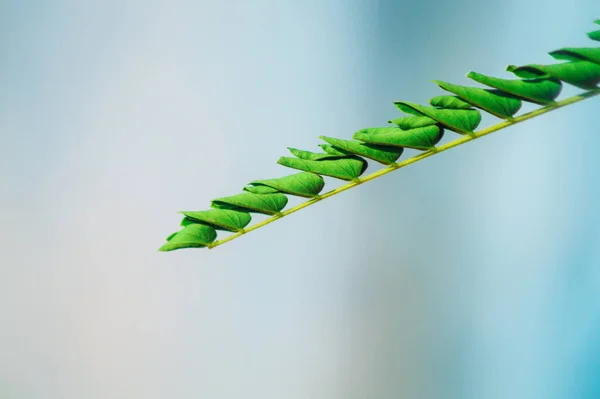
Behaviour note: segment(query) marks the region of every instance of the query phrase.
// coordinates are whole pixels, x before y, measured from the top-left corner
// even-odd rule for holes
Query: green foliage
[[[466,76],[482,84],[495,88],[504,93],[519,98],[523,100],[542,105],[547,105],[552,104],[561,91],[562,86],[560,81],[556,79],[544,78],[524,80],[516,79],[504,79],[489,77],[475,72],[471,72]]]
[[[403,147],[397,147],[395,148],[377,144],[363,143],[359,141],[338,139],[324,136],[318,137],[327,142],[331,146],[321,145],[326,152],[331,151],[332,149],[348,155],[355,154],[385,164],[393,164],[398,160],[404,150]]]
[[[479,124],[481,120],[481,115],[479,111],[471,109],[455,108],[448,107],[444,108],[439,108],[431,106],[424,106],[408,102],[395,102],[396,106],[403,112],[420,116],[426,116],[434,120],[444,127],[461,134],[471,133]],[[445,101],[445,105],[453,105],[449,101]]]
[[[227,197],[219,198],[212,201],[212,206],[216,208],[234,210],[242,212],[250,212],[263,213],[269,215],[274,215],[279,213],[284,208],[288,201],[287,197],[285,195],[278,193],[273,193],[257,194],[250,192],[246,192],[244,193]]]
[[[587,34],[589,38],[596,41],[600,41],[600,30],[598,30],[596,31],[590,32]],[[600,20],[595,20],[594,23],[599,24],[600,24]]]
[[[291,175],[276,179],[250,181],[249,186],[244,188],[244,190],[258,194],[274,193],[279,192],[298,196],[311,198],[317,196],[323,188],[325,183],[323,179],[320,175],[310,172],[302,172],[297,174]]]
[[[193,223],[186,226],[180,231],[173,234],[167,238],[167,243],[160,248],[161,251],[169,251],[184,248],[201,248],[207,246],[215,240],[217,236],[217,234],[214,228],[208,225],[196,223]]]
[[[553,58],[565,62],[547,65],[533,64],[520,66],[508,65],[507,71],[512,72],[518,79],[501,79],[470,71],[467,77],[489,88],[468,87],[435,80],[439,87],[452,95],[445,94],[430,99],[430,105],[421,105],[405,101],[394,102],[398,109],[408,115],[388,121],[395,126],[365,128],[357,131],[350,140],[319,136],[326,144],[320,145],[324,152],[318,153],[289,148],[294,157],[281,157],[277,163],[303,172],[277,178],[251,181],[242,189],[243,193],[232,196],[214,199],[209,210],[180,212],[185,216],[181,223],[183,229],[169,236],[160,251],[169,251],[183,248],[214,247],[323,199],[412,163],[501,129],[582,100],[600,94],[600,48],[563,48],[549,53]],[[587,91],[582,94],[557,102],[563,82]],[[475,132],[481,121],[481,110],[504,120],[497,125]],[[320,196],[324,184],[323,175],[350,182],[345,185]],[[464,135],[454,141],[436,148],[446,129]],[[308,198],[307,202],[283,212],[288,200],[286,194]],[[365,158],[381,163],[386,167],[360,179],[368,165]],[[544,107],[523,115],[515,116],[521,107],[523,101],[534,103]],[[270,219],[246,228],[251,220],[250,212],[272,215]],[[426,151],[396,164],[405,147]],[[237,233],[217,242],[217,230],[233,231]],[[588,33],[590,39],[600,42],[600,30]]]
[[[396,124],[399,128],[403,129],[408,130],[420,127],[435,125],[437,122],[429,117],[423,116],[407,116],[391,120],[388,122],[391,123]]]
[[[521,101],[517,98],[511,95],[498,90],[490,89],[485,89],[470,87],[456,85],[441,81],[434,81],[444,90],[454,93],[468,103],[487,112],[500,118],[512,119],[513,115],[517,113],[521,107]]]
[[[362,129],[354,134],[353,138],[364,142],[373,144],[393,146],[401,148],[410,148],[422,150],[427,150],[431,149],[439,142],[443,135],[443,130],[440,126],[434,125],[405,130],[398,127],[386,127]]]
[[[367,169],[367,162],[363,159],[357,156],[351,155],[347,155],[338,151],[333,154],[327,152],[323,154],[289,148],[290,150],[297,158],[287,157],[282,157],[277,161],[281,165],[322,175],[336,178],[344,180],[355,180]]]
[[[185,211],[181,212],[185,217],[182,222],[183,226],[193,223],[203,223],[212,226],[216,229],[221,229],[231,231],[240,231],[251,222],[251,217],[249,213],[235,210],[213,208],[205,211]]]

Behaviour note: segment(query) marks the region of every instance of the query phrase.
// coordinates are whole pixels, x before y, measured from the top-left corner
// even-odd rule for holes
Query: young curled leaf
[[[322,175],[348,181],[357,179],[367,168],[367,162],[360,158],[356,157],[339,158],[335,159],[311,160],[288,157],[282,157],[277,161],[281,165]]]
[[[429,101],[432,106],[441,108],[463,110],[469,110],[473,108],[471,104],[460,99],[459,97],[455,96],[444,95],[440,95],[430,99]]]
[[[591,39],[596,41],[600,41],[600,30],[596,31],[595,31],[587,33],[587,36]],[[599,20],[595,20],[594,23],[599,24],[600,24],[600,18]]]
[[[187,217],[183,220],[189,220],[193,223],[202,223],[210,225],[218,229],[222,229],[230,231],[240,231],[250,223],[251,217],[249,213],[228,209],[223,209],[213,208],[213,209],[201,211],[185,211],[179,212]]]
[[[433,107],[416,104],[404,101],[396,102],[394,103],[402,112],[418,115],[424,115],[435,120],[443,126],[458,133],[463,134],[471,133],[474,131],[481,121],[481,115],[478,110],[448,109],[441,109]]]
[[[485,89],[455,85],[447,82],[434,80],[443,89],[453,93],[474,106],[501,118],[510,119],[518,112],[521,107],[521,100],[510,95],[495,89]]]
[[[213,227],[203,224],[190,224],[182,229],[181,231],[175,233],[168,237],[167,242],[159,248],[159,251],[170,251],[185,248],[200,248],[208,246],[216,239],[217,235],[215,230]]]
[[[228,209],[246,212],[265,213],[263,214],[273,215],[278,214],[286,205],[288,201],[287,197],[284,195],[279,193],[263,194],[256,194],[249,192],[234,195],[234,196],[219,198],[212,201],[212,206],[219,209]]]
[[[560,81],[554,78],[548,79],[535,79],[529,80],[511,79],[502,79],[488,76],[474,72],[469,72],[466,76],[482,84],[489,86],[527,101],[542,105],[547,105],[552,104],[561,91],[562,86]]]
[[[331,145],[333,149],[340,149],[348,153],[357,155],[374,160],[383,164],[391,164],[396,162],[403,152],[403,147],[394,147],[365,143],[353,140],[345,140],[323,136],[319,137]]]
[[[600,65],[600,48],[561,48],[563,49],[556,50],[549,53],[552,57],[558,60],[571,61],[590,61]]]
[[[600,81],[600,65],[590,61],[570,61],[560,64],[545,65],[533,64],[518,67],[513,65],[508,65],[507,70],[522,78],[551,77],[565,82],[583,89],[594,89]]]
[[[349,156],[338,151],[331,153],[315,153],[310,151],[306,151],[293,148],[288,148],[289,151],[298,158],[304,160],[319,161],[329,159],[336,159],[348,157]]]
[[[348,151],[341,149],[343,148],[336,147],[330,144],[319,144],[319,148],[320,147],[328,154],[337,156],[341,157],[345,157],[354,155],[354,154]]]
[[[436,125],[438,122],[435,120],[425,116],[407,116],[387,121],[390,123],[396,124],[399,128],[407,130],[422,127]]]
[[[247,186],[242,189],[245,191],[250,192],[256,194],[265,194],[278,193],[281,191],[274,188],[267,186],[262,186],[259,185],[255,186]]]
[[[368,143],[382,145],[404,147],[422,150],[428,150],[433,149],[443,136],[443,129],[436,125],[406,130],[395,127],[383,127],[362,129],[354,134],[354,138]]]
[[[251,191],[258,187],[267,187],[276,191],[293,195],[310,198],[318,195],[322,190],[325,184],[323,178],[315,173],[307,172],[302,172],[276,179],[262,180],[256,180],[249,183],[252,187],[247,187],[247,191]]]

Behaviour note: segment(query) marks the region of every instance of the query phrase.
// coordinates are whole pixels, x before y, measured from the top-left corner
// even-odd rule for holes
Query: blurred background
[[[53,1],[11,0],[0,3],[0,393],[2,399],[139,398],[591,398],[600,396],[600,202],[597,114],[598,98],[559,110],[432,158],[349,191],[215,249],[157,253],[166,236],[179,229],[180,211],[208,209],[211,199],[238,193],[247,182],[294,173],[275,163],[287,146],[316,151],[319,135],[348,138],[360,128],[382,125],[401,114],[393,105],[394,99],[422,103],[441,93],[432,79],[472,85],[464,76],[470,70],[505,78],[506,64],[552,63],[546,52],[562,47],[593,46],[584,33],[594,30],[593,19],[599,17],[596,0],[549,2],[538,0],[511,2],[482,1],[290,0]],[[566,86],[562,98],[579,91]],[[327,190],[340,184],[328,179]]]

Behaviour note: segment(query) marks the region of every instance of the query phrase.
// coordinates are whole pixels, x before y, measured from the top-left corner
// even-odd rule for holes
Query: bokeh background
[[[288,146],[316,151],[321,134],[348,139],[359,128],[382,125],[401,114],[393,106],[394,99],[423,103],[441,92],[431,79],[470,84],[464,75],[470,70],[506,78],[505,65],[552,62],[546,52],[565,46],[593,46],[586,36],[598,14],[597,1],[498,1],[284,0],[57,1],[11,0],[0,2],[0,397],[4,399],[137,398],[600,398],[600,196],[597,115],[600,101],[592,99],[489,136],[354,189],[213,250],[156,251],[167,236],[178,228],[180,210],[206,210],[212,198],[236,194],[250,180],[277,177],[294,172],[275,163]]]

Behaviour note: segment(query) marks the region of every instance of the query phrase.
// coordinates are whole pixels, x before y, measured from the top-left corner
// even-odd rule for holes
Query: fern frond
[[[470,71],[467,77],[489,88],[468,87],[435,80],[439,87],[452,94],[433,97],[427,106],[404,101],[395,102],[398,109],[408,115],[388,122],[396,126],[367,128],[357,131],[350,140],[321,136],[323,154],[289,148],[294,157],[281,157],[277,163],[303,172],[278,178],[252,181],[243,188],[243,193],[213,200],[209,210],[184,212],[183,229],[169,236],[161,251],[195,247],[216,247],[325,199],[396,170],[494,132],[600,94],[600,48],[563,48],[549,53],[553,58],[565,62],[547,65],[532,64],[521,66],[508,65],[507,70],[515,75],[517,79],[501,79]],[[560,101],[556,101],[564,82],[583,89],[583,93]],[[322,176],[328,176],[349,182],[324,194],[319,194],[325,186]],[[504,121],[475,132],[481,121],[481,110]],[[286,194],[308,198],[306,202],[284,211],[288,201]],[[366,158],[385,165],[382,169],[361,178],[368,165]],[[460,134],[459,138],[444,145],[436,146],[447,130]],[[516,117],[523,101],[541,105],[535,110]],[[250,212],[271,215],[268,219],[246,228],[251,220]],[[398,163],[405,147],[425,151]],[[216,230],[231,231],[235,233],[218,241]],[[590,39],[600,42],[600,30],[588,33]]]

